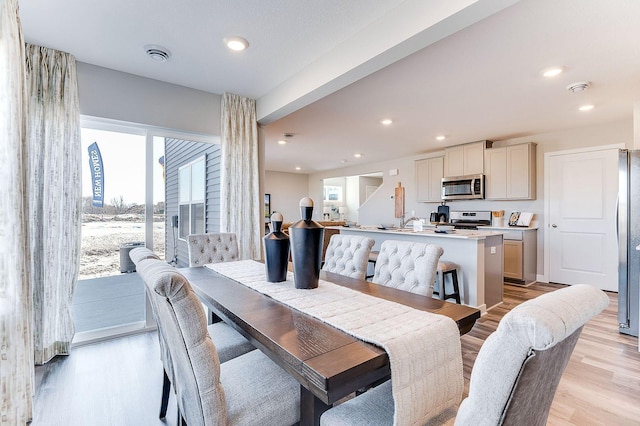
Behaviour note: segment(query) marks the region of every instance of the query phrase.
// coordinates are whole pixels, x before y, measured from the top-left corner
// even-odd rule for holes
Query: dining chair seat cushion
[[[334,407],[322,414],[320,421],[320,426],[392,426],[394,423],[394,405],[392,393],[392,381],[388,380],[377,387],[368,390],[363,394],[347,401]],[[444,411],[429,421],[429,425],[437,425],[452,424],[455,413],[455,408],[453,407]]]
[[[372,425],[385,426],[389,426],[393,425],[394,409],[391,380],[388,380],[377,387],[369,389],[363,394],[336,406],[322,414],[320,422],[320,426],[368,426]]]
[[[438,261],[443,252],[442,248],[436,245],[404,241],[386,240],[381,245],[380,252],[376,263],[372,282],[431,297],[433,293],[433,289]]]
[[[255,350],[255,347],[237,331],[227,324],[223,322],[219,322],[208,325],[207,329],[216,347],[219,359],[222,364],[232,359],[251,351]]]
[[[366,237],[336,234],[331,237],[325,256],[325,261],[322,270],[358,279],[365,279],[371,249],[375,243],[373,239]]]
[[[221,364],[220,379],[227,403],[227,426],[294,425],[299,419],[299,404],[300,384],[291,376],[260,351],[256,350]]]
[[[148,259],[153,259],[160,260],[160,258],[151,250],[145,247],[137,247],[129,251],[129,257],[136,266],[140,261]]]
[[[187,236],[187,241],[190,266],[202,266],[206,264],[239,260],[239,252],[237,239],[235,233],[208,233],[206,234],[192,234]]]

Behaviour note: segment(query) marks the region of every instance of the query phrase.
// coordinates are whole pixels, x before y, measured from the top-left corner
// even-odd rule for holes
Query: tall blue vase
[[[324,231],[324,227],[311,219],[313,211],[313,200],[305,196],[300,202],[301,220],[288,227],[291,239],[291,245],[295,287],[299,289],[312,289],[318,287],[319,275],[321,265]]]
[[[287,280],[287,275],[290,247],[290,243],[289,236],[281,231],[283,220],[282,214],[276,212],[271,217],[271,232],[264,237],[265,265],[266,269],[267,281],[272,282],[281,282]]]

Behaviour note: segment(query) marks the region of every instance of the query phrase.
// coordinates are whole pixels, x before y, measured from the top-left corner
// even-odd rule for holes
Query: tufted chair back
[[[237,239],[235,233],[209,233],[205,234],[192,234],[187,236],[189,260],[190,266],[201,266],[211,263],[216,263],[239,260],[239,252]]]
[[[129,252],[129,256],[136,266],[137,266],[140,261],[146,259],[154,259],[159,260],[159,257],[149,249],[145,247],[138,247],[133,249]]]
[[[216,348],[208,332],[205,313],[198,298],[192,290],[188,280],[174,268],[166,264],[153,264],[151,260],[141,262],[143,279],[156,308],[158,322],[166,341],[171,357],[178,406],[183,417],[190,426],[207,425],[222,425],[227,423],[227,414],[225,394],[220,381],[220,363]]]
[[[433,287],[439,258],[443,253],[443,249],[437,245],[403,241],[387,240],[382,243],[375,267],[372,282],[431,297],[433,293]]]
[[[488,337],[479,352],[472,370],[468,397],[460,405],[456,418],[456,425],[521,425],[544,426],[559,382],[575,346],[584,324],[607,307],[609,300],[604,291],[581,283],[548,293],[523,303],[506,314],[500,322],[496,331]]]
[[[158,335],[161,358],[166,378],[173,383],[174,379],[173,369],[170,352],[166,342],[167,338],[158,317],[158,309],[156,300],[151,293],[151,289],[146,285],[145,286],[152,310],[153,316],[156,321],[158,328]],[[146,284],[151,281],[158,273],[162,272],[175,271],[174,267],[156,258],[146,258],[137,261],[132,257],[136,265],[137,272]]]
[[[360,279],[365,279],[369,254],[375,242],[373,239],[366,237],[335,234],[331,238],[325,254],[325,261],[322,270]]]

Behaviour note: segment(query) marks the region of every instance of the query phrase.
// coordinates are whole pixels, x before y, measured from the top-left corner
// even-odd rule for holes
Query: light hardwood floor
[[[157,418],[162,382],[162,367],[159,357],[158,341],[155,333],[145,333],[76,348],[69,357],[59,357],[46,365],[36,367],[36,397],[34,403],[34,426],[83,425],[176,425],[175,398],[171,396],[166,421]],[[617,294],[611,292],[609,308],[586,325],[561,381],[553,403],[548,425],[640,425],[640,354],[638,350],[638,339],[619,334],[617,328]],[[462,346],[466,387],[478,351],[487,336],[494,331],[502,316],[519,303],[563,286],[551,284],[535,284],[527,288],[505,285],[505,302],[482,317],[468,334],[462,337]]]

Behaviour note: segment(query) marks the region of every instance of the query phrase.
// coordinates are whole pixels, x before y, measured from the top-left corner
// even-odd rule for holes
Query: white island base
[[[374,227],[339,227],[341,234],[366,236],[375,240],[375,244],[372,250],[380,250],[381,243],[386,240],[394,240],[420,242],[437,245],[443,248],[444,252],[440,259],[457,263],[460,267],[458,277],[462,303],[477,308],[484,313],[489,309],[502,303],[503,293],[503,232],[499,231],[459,230],[447,234],[435,233],[433,229],[415,232],[408,229],[378,229]]]

